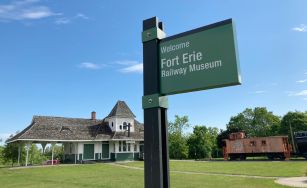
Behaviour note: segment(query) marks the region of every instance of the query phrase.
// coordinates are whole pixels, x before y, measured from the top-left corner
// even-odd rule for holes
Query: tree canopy
[[[11,144],[6,144],[2,151],[2,157],[3,163],[10,163],[13,167],[13,164],[17,162],[18,158],[18,144],[14,143],[9,143]]]
[[[235,116],[231,117],[231,118],[227,126],[227,130],[230,132],[244,131],[248,137],[263,137],[268,136],[277,135],[279,131],[280,122],[280,118],[269,111],[264,107],[257,107],[253,109],[247,108],[242,112]]]
[[[186,137],[183,132],[183,130],[189,127],[188,121],[188,117],[186,116],[181,117],[176,115],[175,117],[175,121],[173,122],[169,122],[169,154],[170,158],[179,159],[183,159],[188,158],[188,146],[186,141]]]
[[[216,140],[216,138],[218,134],[218,130],[219,129],[210,127],[202,126],[194,126],[193,134],[190,135],[187,141],[189,148],[189,158],[199,159],[204,158],[211,158],[213,152],[214,154],[217,149]]]
[[[289,136],[289,137],[291,136],[290,131],[290,124],[293,132],[302,131],[307,131],[307,112],[300,112],[296,111],[294,112],[289,112],[285,115],[283,117],[281,121],[280,130],[280,134],[284,134]]]

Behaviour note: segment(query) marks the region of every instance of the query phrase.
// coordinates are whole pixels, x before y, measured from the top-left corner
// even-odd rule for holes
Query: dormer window
[[[122,130],[122,125],[120,125],[120,130]]]
[[[125,121],[123,124],[123,129],[126,130],[127,130],[127,123]]]
[[[112,121],[112,123],[112,128],[114,125]]]

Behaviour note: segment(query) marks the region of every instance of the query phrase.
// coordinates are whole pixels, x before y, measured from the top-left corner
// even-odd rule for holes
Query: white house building
[[[141,158],[143,153],[144,130],[144,126],[135,119],[135,116],[124,101],[118,101],[113,108],[107,117],[103,119],[96,119],[96,112],[92,112],[90,119],[60,117],[42,116],[34,116],[30,125],[22,131],[7,141],[7,143],[26,143],[27,154],[28,156],[29,145],[33,143],[40,143],[44,150],[47,143],[49,143],[53,146],[57,143],[62,143],[64,147],[64,161],[67,162],[75,163],[92,160],[110,160],[114,161],[123,160],[137,160]],[[27,166],[28,161],[26,161]]]

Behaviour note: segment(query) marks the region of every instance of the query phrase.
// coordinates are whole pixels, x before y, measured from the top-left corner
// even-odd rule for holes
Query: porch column
[[[79,143],[77,143],[77,152],[78,158],[80,161],[79,154]],[[83,160],[83,153],[82,156],[81,160]]]
[[[77,150],[78,146],[77,143],[74,143],[74,147],[75,159],[75,165],[77,162],[77,157],[78,153]]]
[[[53,143],[55,142],[51,143],[52,151],[52,164],[53,166],[54,154],[54,147],[55,143]]]
[[[135,142],[132,146],[132,143],[130,148],[133,152],[133,161],[134,159],[135,152],[134,149],[136,143]]]
[[[20,162],[21,152],[21,143],[18,143],[18,166],[20,166]]]
[[[29,151],[31,146],[31,143],[26,143],[26,161],[25,166],[28,166],[29,155]]]
[[[46,142],[43,142],[41,143],[43,154],[45,153],[45,148],[47,144]]]

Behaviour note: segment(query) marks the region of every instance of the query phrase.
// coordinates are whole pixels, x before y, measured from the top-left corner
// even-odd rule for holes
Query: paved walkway
[[[276,180],[275,179],[275,183],[277,183],[283,185],[294,187],[307,188],[307,177],[294,177],[290,178],[280,178]]]

